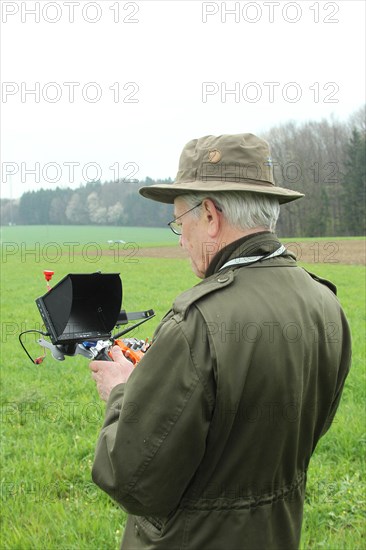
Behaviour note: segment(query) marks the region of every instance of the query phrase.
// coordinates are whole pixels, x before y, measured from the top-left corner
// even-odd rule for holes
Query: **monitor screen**
[[[43,296],[35,300],[53,344],[62,344],[90,339],[95,340],[109,338],[113,329],[117,322],[122,303],[122,283],[119,274],[114,273],[110,274],[95,273],[91,274],[70,274],[65,277]]]

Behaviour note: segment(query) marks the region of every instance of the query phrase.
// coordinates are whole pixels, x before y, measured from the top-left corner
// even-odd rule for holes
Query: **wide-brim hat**
[[[175,181],[171,184],[159,184],[143,187],[139,189],[140,194],[145,197],[163,203],[173,203],[175,198],[181,195],[197,192],[215,192],[229,191],[252,192],[277,197],[280,204],[286,203],[304,197],[302,193],[274,185],[273,164],[268,143],[264,140],[250,133],[241,134],[213,136],[211,135],[192,140],[186,144],[180,157],[179,168]]]

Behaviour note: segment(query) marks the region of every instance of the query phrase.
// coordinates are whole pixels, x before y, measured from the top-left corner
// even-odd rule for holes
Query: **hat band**
[[[272,171],[269,165],[265,163],[261,164],[255,162],[245,163],[223,163],[213,164],[208,162],[204,162],[195,170],[179,170],[176,180],[181,181],[223,181],[240,183],[253,182],[265,182],[265,185],[274,184]]]
[[[173,185],[188,184],[192,184],[198,182],[212,182],[223,183],[227,182],[234,183],[252,184],[259,185],[266,187],[275,187],[275,185],[268,181],[259,180],[246,178],[229,176],[218,179],[218,177],[212,176],[206,176],[200,177],[198,176],[194,179],[174,181]]]

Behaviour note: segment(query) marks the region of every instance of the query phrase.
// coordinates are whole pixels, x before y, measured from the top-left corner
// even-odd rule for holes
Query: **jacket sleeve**
[[[120,384],[112,390],[107,406],[105,421],[98,442],[92,472],[93,480],[128,512],[137,515],[166,515],[176,507],[202,459],[214,400],[205,375],[197,369],[197,364],[206,365],[207,373],[212,372],[210,353],[206,344],[201,340],[196,345],[188,340],[192,338],[200,340],[199,322],[196,330],[189,333],[172,317],[163,324],[150,348],[133,372],[126,384]]]

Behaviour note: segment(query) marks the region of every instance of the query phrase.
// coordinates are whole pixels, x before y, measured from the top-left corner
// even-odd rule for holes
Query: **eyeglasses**
[[[182,235],[182,225],[177,223],[176,222],[176,221],[184,216],[188,213],[202,205],[203,200],[200,203],[195,206],[173,220],[167,224],[173,232],[177,235]]]

